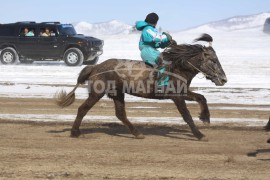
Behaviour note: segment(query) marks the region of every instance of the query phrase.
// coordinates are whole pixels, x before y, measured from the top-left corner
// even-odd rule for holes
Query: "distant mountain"
[[[108,35],[123,34],[127,34],[131,32],[132,26],[121,22],[116,20],[112,20],[112,21],[100,23],[93,23],[81,22],[74,24],[77,33],[88,35]]]
[[[241,16],[237,16],[222,20],[214,22],[212,22],[189,29],[198,30],[202,30],[200,29],[209,30],[220,30],[231,31],[244,29],[248,29],[261,27],[264,25],[265,21],[269,16],[270,18],[270,14],[269,12],[267,13],[262,13],[254,15]]]
[[[248,29],[261,27],[262,28],[267,18],[270,17],[270,12],[265,12],[267,13],[262,13],[254,15],[238,16],[237,16],[222,20],[208,23],[192,28],[186,30],[193,31],[205,31],[203,32],[212,31],[220,31],[218,30],[227,31],[231,31],[244,29]],[[74,26],[77,32],[81,34],[90,35],[94,36],[97,35],[109,35],[124,34],[128,34],[132,32],[132,26],[128,24],[121,22],[117,20],[113,20],[111,21],[100,23],[91,23],[83,22],[75,23]]]

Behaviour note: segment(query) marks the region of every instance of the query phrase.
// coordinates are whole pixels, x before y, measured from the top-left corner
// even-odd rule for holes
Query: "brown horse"
[[[87,100],[78,108],[77,116],[72,127],[71,133],[71,137],[78,137],[81,133],[79,128],[83,118],[92,107],[106,94],[113,99],[117,118],[123,122],[129,129],[132,134],[137,138],[144,138],[143,134],[133,126],[126,116],[124,96],[126,93],[140,97],[155,99],[171,99],[175,104],[177,108],[184,120],[189,126],[194,136],[201,140],[206,140],[205,136],[197,129],[186,105],[185,100],[198,102],[201,110],[200,118],[203,122],[210,123],[210,114],[208,109],[207,102],[204,96],[190,91],[189,88],[192,79],[201,71],[204,75],[218,86],[223,85],[228,81],[216,54],[211,45],[213,39],[209,34],[204,34],[195,41],[205,41],[209,42],[209,47],[203,46],[198,44],[192,45],[172,45],[165,49],[161,55],[163,62],[163,66],[167,66],[167,71],[163,73],[167,75],[170,80],[167,86],[162,89],[157,83],[158,79],[156,75],[159,70],[141,61],[136,61],[121,59],[110,59],[100,64],[93,66],[87,66],[81,71],[74,89],[67,95],[64,90],[56,94],[56,102],[61,107],[66,107],[73,103],[75,99],[75,91],[78,86],[88,80],[89,96]]]

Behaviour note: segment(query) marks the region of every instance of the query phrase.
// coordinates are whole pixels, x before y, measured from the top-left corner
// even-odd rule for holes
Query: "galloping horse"
[[[65,107],[71,105],[75,99],[75,91],[79,85],[88,81],[89,92],[89,96],[85,101],[78,109],[77,115],[71,130],[71,137],[78,137],[81,133],[79,128],[83,118],[92,107],[106,94],[113,99],[117,118],[123,122],[129,129],[132,134],[137,138],[144,138],[143,134],[133,126],[126,116],[124,97],[126,93],[140,97],[155,99],[171,99],[175,104],[177,108],[184,120],[189,126],[194,136],[200,140],[207,140],[203,134],[196,127],[188,109],[186,105],[185,100],[198,102],[201,110],[200,118],[203,122],[210,123],[210,115],[205,97],[203,95],[195,93],[188,89],[192,80],[200,71],[217,86],[222,86],[228,81],[219,61],[215,51],[211,45],[213,40],[211,36],[207,34],[202,35],[194,41],[204,41],[209,42],[209,46],[203,46],[198,44],[192,45],[188,44],[176,45],[171,45],[161,53],[161,59],[169,71],[164,73],[170,78],[169,85],[160,92],[158,88],[156,75],[158,70],[141,61],[135,61],[123,59],[110,59],[105,61],[100,64],[93,66],[87,66],[80,72],[76,85],[72,91],[68,94],[64,91],[55,94],[57,104],[61,107]]]

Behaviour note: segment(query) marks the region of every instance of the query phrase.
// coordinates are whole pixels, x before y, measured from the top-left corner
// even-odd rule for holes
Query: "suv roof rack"
[[[60,22],[41,22],[41,24],[60,24]]]
[[[21,21],[19,22],[15,22],[18,23],[37,23],[34,21]]]

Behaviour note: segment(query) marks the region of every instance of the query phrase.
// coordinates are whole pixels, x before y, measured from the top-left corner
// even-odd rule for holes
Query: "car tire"
[[[64,54],[64,59],[65,63],[69,66],[81,66],[83,62],[84,58],[84,56],[81,50],[77,48],[70,48],[66,50]]]
[[[86,65],[93,65],[97,64],[97,63],[99,59],[99,57],[97,57],[92,60],[88,61],[84,61],[83,64]]]
[[[17,53],[15,49],[11,47],[8,47],[4,49],[1,52],[0,56],[0,60],[2,64],[9,65],[13,64],[18,63],[19,58]]]

